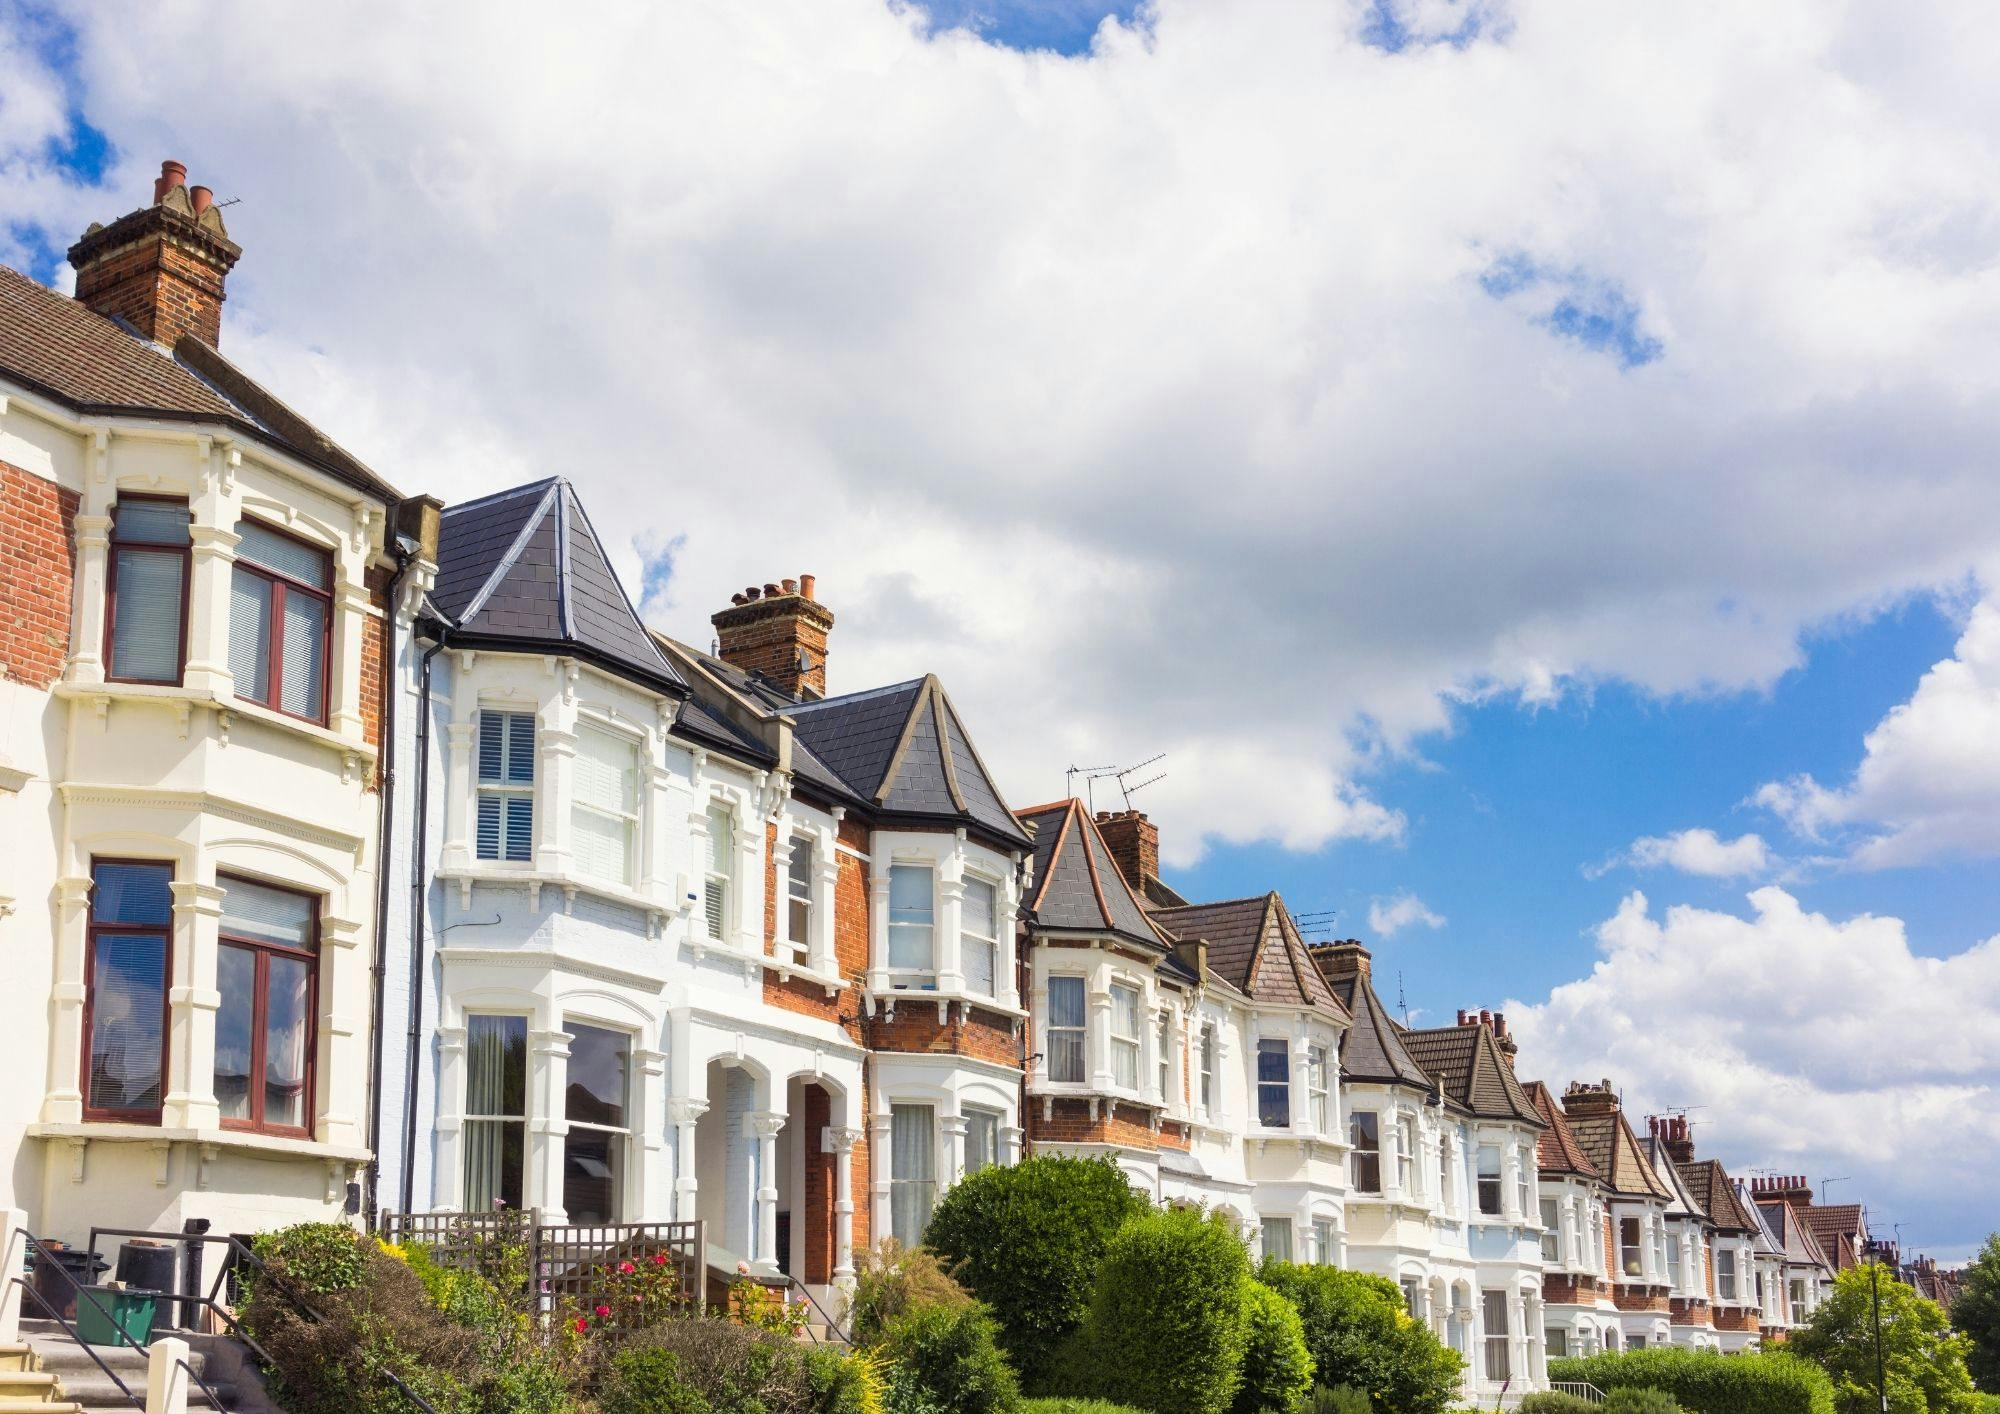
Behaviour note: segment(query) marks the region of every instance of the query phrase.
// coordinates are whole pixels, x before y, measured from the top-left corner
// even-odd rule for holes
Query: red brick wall
[[[171,348],[182,333],[192,332],[212,346],[219,345],[220,312],[224,298],[224,274],[213,262],[154,233],[100,260],[88,262],[78,275],[76,298],[103,316],[127,318],[144,337]]]
[[[865,860],[837,851],[834,902],[835,957],[839,974],[853,985],[828,999],[821,983],[803,978],[780,979],[774,974],[766,973],[763,999],[773,1007],[838,1023],[858,1043],[865,1043],[858,990],[868,965],[868,866]],[[775,824],[766,829],[765,951],[772,954],[776,948],[778,888],[774,853]],[[856,822],[843,821],[836,832],[838,842],[865,853],[868,847],[867,830]]]
[[[34,687],[47,687],[60,677],[69,649],[72,586],[74,581],[74,523],[79,496],[33,473],[0,462],[0,665],[9,677]]]
[[[1051,1102],[1047,1119],[1043,1117],[1043,1101],[1030,1097],[1026,1128],[1031,1143],[1078,1143],[1111,1144],[1137,1150],[1154,1151],[1160,1146],[1151,1126],[1148,1110],[1121,1103],[1099,1105],[1097,1117],[1092,1119],[1088,1100],[1062,1098]]]
[[[1709,1303],[1701,1299],[1674,1298],[1671,1302],[1671,1320],[1674,1325],[1707,1327],[1712,1325]]]
[[[949,1020],[939,1023],[937,1003],[920,993],[899,994],[893,1020],[879,1014],[868,1023],[868,1044],[871,1049],[891,1052],[962,1055],[1017,1068],[1021,1063],[1020,1045],[1007,1018],[956,1003],[949,1007]]]
[[[1550,1304],[1590,1304],[1596,1299],[1597,1293],[1604,1289],[1598,1278],[1591,1274],[1547,1274],[1544,1279],[1544,1301]]]
[[[370,568],[366,573],[365,584],[371,606],[381,612],[381,617],[369,619],[362,638],[360,660],[360,711],[365,741],[379,749],[382,744],[383,705],[387,681],[390,625],[388,592],[393,573],[385,569]]]
[[[1628,1311],[1651,1311],[1666,1312],[1670,1310],[1670,1299],[1666,1289],[1622,1284],[1614,1287],[1613,1298],[1618,1309]]]
[[[1759,1314],[1754,1308],[1725,1306],[1714,1309],[1713,1322],[1715,1329],[1736,1332],[1757,1332],[1760,1328]]]
[[[795,1141],[805,1146],[803,1213],[793,1219],[803,1225],[804,1259],[803,1281],[822,1285],[831,1281],[835,1244],[835,1176],[832,1155],[826,1154],[820,1140],[822,1129],[830,1123],[830,1099],[821,1087],[809,1084],[805,1087],[803,1125]]]

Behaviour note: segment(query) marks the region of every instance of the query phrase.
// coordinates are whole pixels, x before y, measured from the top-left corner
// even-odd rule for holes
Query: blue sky
[[[837,690],[938,671],[1013,795],[1045,799],[1070,764],[1167,754],[1168,779],[1144,792],[1192,897],[1281,890],[1300,913],[1334,908],[1426,1019],[1518,1000],[1529,1068],[1553,1081],[1614,1072],[1636,1105],[1702,1104],[1709,1139],[1732,1164],[1851,1174],[1941,1253],[1971,1247],[1995,1222],[1978,1197],[2000,1155],[2000,847],[2000,329],[1987,272],[2000,257],[2000,160],[1973,138],[1997,122],[1979,14],[1664,7],[1578,11],[1533,0],[1357,0],[1324,6],[927,0],[928,26],[880,0],[772,0],[760,7],[608,7],[620,38],[537,11],[537,84],[494,89],[491,8],[460,0],[381,26],[238,9],[220,46],[191,11],[126,13],[0,0],[0,257],[52,282],[82,226],[129,210],[169,155],[234,204],[227,348],[397,483],[457,499],[560,471],[573,478],[652,618],[697,642],[732,587],[808,570],[839,615],[830,670]],[[1629,857],[1691,859],[1684,830],[1756,863],[1726,878]],[[1410,922],[1385,937],[1369,916],[1404,897]],[[422,68],[380,62],[380,44],[428,56]]]

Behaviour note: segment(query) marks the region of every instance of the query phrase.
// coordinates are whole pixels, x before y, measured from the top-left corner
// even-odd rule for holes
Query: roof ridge
[[[631,599],[622,578],[611,564],[609,556],[581,497],[567,477],[553,477],[563,502],[582,520],[583,527],[603,557],[608,577],[649,649],[672,676],[679,677],[678,673],[654,640],[649,626]],[[571,568],[568,550],[568,537],[566,533],[561,536],[561,561],[563,581],[563,607],[566,631],[574,636],[570,604]]]
[[[784,710],[786,715],[796,715],[814,712],[827,707],[869,700],[921,685],[933,675],[927,674],[905,681],[799,703]]]
[[[545,491],[552,484],[564,481],[561,476],[551,476],[536,481],[524,483],[467,500],[452,503],[441,508],[440,518],[453,516],[465,511],[482,508],[491,504],[534,491]]]
[[[518,560],[528,541],[539,527],[556,492],[556,486],[552,483],[546,487],[541,502],[528,514],[506,552],[498,562],[479,589],[457,616],[461,624],[468,622],[477,615]]]
[[[1049,881],[1053,874],[1056,863],[1060,860],[1063,847],[1068,835],[1071,817],[1066,814],[1063,825],[1052,847],[1049,859],[1049,868],[1040,872],[1036,882],[1035,896],[1030,907],[1038,910],[1046,893]]]

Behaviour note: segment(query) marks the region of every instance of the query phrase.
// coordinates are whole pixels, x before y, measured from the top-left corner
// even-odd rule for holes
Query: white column
[[[379,632],[379,622],[362,579],[363,570],[358,558],[344,553],[336,557],[340,578],[333,599],[333,627],[329,678],[330,694],[328,721],[332,731],[355,741],[363,740],[364,732],[361,710],[361,673],[363,640],[370,631]]]
[[[656,1117],[664,1114],[667,1060],[665,1051],[635,1047],[632,1053],[633,1089],[629,1111],[633,1134],[632,1150],[634,1161],[627,1180],[624,1211],[628,1221],[658,1221],[671,1215],[671,1191],[668,1180],[670,1138]]]
[[[0,1208],[0,1348],[19,1344],[19,1328],[23,1291],[20,1281],[26,1274],[28,1216],[23,1210],[12,1208]]]
[[[41,1117],[47,1123],[80,1123],[84,1097],[80,1079],[86,1067],[83,1058],[83,1007],[87,992],[86,967],[88,909],[92,880],[86,875],[66,875],[55,882],[56,948],[46,1094]]]
[[[472,861],[474,829],[477,809],[474,771],[478,726],[476,697],[463,655],[458,659],[455,674],[457,685],[452,719],[445,724],[445,798],[438,803],[442,838],[440,866],[445,869],[463,868]],[[432,705],[419,700],[416,704],[418,712],[428,712]],[[538,799],[534,807],[538,826],[543,806]],[[544,764],[539,758],[536,763],[538,772]]]
[[[871,1118],[871,1135],[870,1164],[872,1197],[870,1234],[875,1241],[891,1235],[893,1230],[891,1211],[892,1147],[892,1121],[887,1102],[878,1097],[880,1109]]]
[[[145,1407],[145,1414],[187,1414],[190,1382],[188,1371],[189,1349],[186,1341],[177,1337],[161,1337],[153,1342],[148,1349]]]
[[[998,999],[1006,1006],[1018,1008],[1021,1004],[1017,980],[1018,966],[1018,948],[1019,878],[1017,870],[1010,869],[1001,891],[999,905],[1000,916],[998,926],[996,991]]]
[[[535,828],[536,842],[535,869],[541,873],[565,872],[569,855],[569,821],[576,736],[558,716],[562,711],[560,696],[543,712],[538,735],[538,750]]]
[[[430,1206],[436,1211],[457,1212],[465,1209],[463,1138],[463,1112],[466,1077],[466,1029],[463,1025],[439,1026],[437,1030],[440,1058],[439,1090],[436,1101],[437,1170],[433,1175]],[[402,1162],[414,1169],[414,1155],[405,1155]]]
[[[833,1275],[835,1282],[847,1283],[856,1275],[853,1259],[853,1226],[854,1204],[852,1188],[852,1166],[853,1152],[862,1135],[858,1129],[829,1127],[823,1131],[822,1150],[832,1156],[835,1179],[835,1245]]]
[[[821,829],[816,834],[811,933],[809,944],[809,964],[813,971],[823,976],[834,977],[839,975],[840,969],[836,948],[836,925],[839,870],[838,829]]]
[[[792,821],[787,814],[780,813],[772,839],[771,850],[771,887],[775,896],[776,907],[772,911],[774,922],[773,954],[787,961],[799,959],[793,945],[807,946],[809,939],[791,939],[789,918],[790,902],[789,873],[795,846]]]
[[[359,947],[365,930],[359,921],[324,915],[320,918],[319,1051],[313,1128],[321,1142],[349,1147],[364,1147],[366,1135],[362,1114],[366,1103],[367,1035],[370,988],[369,964]]]
[[[677,871],[668,855],[667,844],[671,832],[665,828],[676,778],[661,762],[661,736],[650,732],[643,741],[641,748],[645,755],[640,774],[641,807],[640,814],[640,890],[650,898],[665,899],[671,908],[679,909],[685,901],[673,894]]]
[[[679,1097],[668,1101],[666,1113],[674,1135],[674,1176],[673,1221],[692,1222],[698,1217],[697,1123],[710,1106],[705,1098]]]
[[[939,1115],[943,1163],[938,1191],[942,1192],[956,1182],[964,1174],[965,1158],[965,1138],[967,1122],[961,1112]]]
[[[235,547],[241,538],[210,519],[205,496],[197,504],[191,529],[190,575],[184,685],[192,689],[204,689],[225,700],[234,696],[235,686],[229,660],[229,624]]]
[[[214,1092],[214,1052],[216,1017],[222,999],[216,989],[219,943],[219,922],[225,890],[214,885],[179,879],[170,886],[174,897],[174,963],[169,996],[169,1089],[163,1100],[162,1124],[170,1128],[213,1128],[219,1124],[219,1105]]]
[[[765,882],[764,864],[766,836],[764,821],[754,808],[754,797],[745,796],[734,804],[736,852],[733,883],[737,901],[731,942],[747,953],[762,954],[765,950],[763,933]]]
[[[886,851],[878,850],[870,861],[869,883],[870,899],[868,913],[870,943],[867,989],[879,998],[890,991],[888,972],[888,924],[891,858]]]
[[[73,586],[71,649],[67,677],[72,682],[90,684],[103,682],[107,670],[101,653],[104,645],[110,515],[77,514],[72,525],[77,557]]]
[[[1113,1083],[1110,1049],[1111,997],[1108,984],[1109,968],[1100,962],[1092,969],[1088,983],[1088,1016],[1086,1042],[1091,1062],[1092,1088],[1099,1091],[1109,1090]]]
[[[965,990],[961,951],[964,831],[959,831],[957,849],[940,864],[937,876],[937,912],[934,947],[939,991],[945,994],[957,994]]]
[[[1288,1038],[1288,1067],[1289,1071],[1288,1100],[1290,1127],[1293,1133],[1303,1132],[1309,1117],[1307,1111],[1307,1093],[1309,1070],[1309,1049],[1304,1035],[1296,1034]]]
[[[756,1236],[755,1263],[772,1269],[776,1267],[776,1221],[778,1197],[776,1166],[776,1139],[786,1122],[786,1115],[780,1112],[760,1112],[745,1116],[745,1134],[757,1143]]]
[[[1020,1124],[1002,1125],[1000,1131],[1002,1151],[1001,1162],[1010,1165],[1019,1163],[1022,1158],[1022,1142],[1024,1131]]]
[[[523,1196],[525,1205],[543,1210],[548,1222],[557,1226],[568,1220],[563,1200],[564,1147],[568,1128],[566,1117],[567,1063],[571,1036],[559,1030],[530,1031],[529,1120],[529,1154]]]

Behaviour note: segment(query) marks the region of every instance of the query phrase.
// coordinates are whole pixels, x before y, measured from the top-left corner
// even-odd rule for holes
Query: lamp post
[[[1872,1313],[1873,1317],[1879,1403],[1881,1414],[1889,1414],[1889,1403],[1886,1392],[1886,1377],[1880,1304],[1879,1279],[1882,1263],[1882,1252],[1879,1244],[1871,1243],[1870,1264]]]

